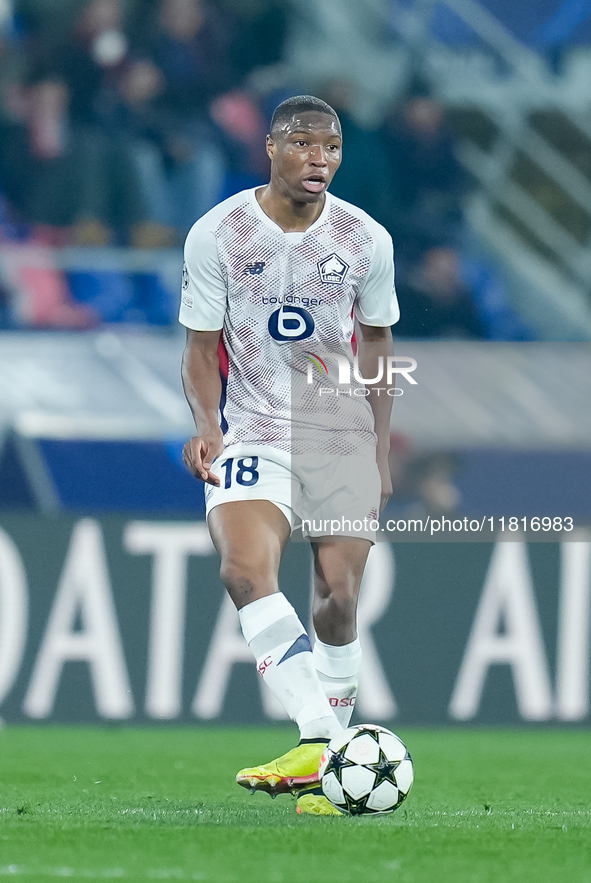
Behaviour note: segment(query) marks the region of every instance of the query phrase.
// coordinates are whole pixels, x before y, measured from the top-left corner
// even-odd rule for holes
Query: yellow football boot
[[[326,741],[319,742],[303,742],[282,756],[276,759],[257,767],[243,769],[236,776],[237,783],[251,791],[264,791],[274,797],[278,794],[298,792],[307,786],[318,784],[319,778],[318,773],[321,757],[326,746]]]
[[[320,816],[343,816],[344,814],[331,804],[323,793],[321,787],[314,787],[299,794],[297,801],[296,812],[299,814],[306,814]]]

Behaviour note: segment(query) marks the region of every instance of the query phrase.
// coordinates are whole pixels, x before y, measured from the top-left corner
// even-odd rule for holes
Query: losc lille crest
[[[340,258],[336,253],[333,253],[317,263],[320,279],[323,283],[332,284],[341,284],[344,280],[349,269],[349,265]]]

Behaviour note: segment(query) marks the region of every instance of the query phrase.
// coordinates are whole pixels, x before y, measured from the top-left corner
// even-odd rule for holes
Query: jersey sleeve
[[[198,221],[189,232],[185,243],[180,312],[179,317],[180,323],[193,330],[202,331],[214,331],[222,329],[227,305],[227,287],[220,264],[214,230]]]
[[[363,286],[356,299],[355,306],[355,316],[361,323],[371,326],[384,327],[393,325],[399,320],[400,316],[394,281],[394,265],[392,240],[386,229],[377,224],[374,233],[374,249],[370,269],[365,279]]]

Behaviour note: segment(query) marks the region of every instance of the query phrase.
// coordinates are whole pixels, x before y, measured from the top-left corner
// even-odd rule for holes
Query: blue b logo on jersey
[[[300,307],[291,306],[285,307],[283,306],[272,313],[269,319],[268,328],[270,334],[276,341],[298,341],[303,340],[309,337],[313,334],[315,327],[314,319],[308,311]]]

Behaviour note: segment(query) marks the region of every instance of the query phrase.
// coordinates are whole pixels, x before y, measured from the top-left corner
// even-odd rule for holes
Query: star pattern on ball
[[[355,761],[351,761],[345,757],[343,752],[339,751],[334,753],[331,758],[330,765],[334,771],[339,782],[341,782],[341,773],[342,769],[356,765]]]
[[[380,746],[380,756],[377,763],[368,763],[364,765],[369,769],[372,770],[376,773],[376,778],[374,788],[378,786],[381,782],[391,780],[392,774],[400,764],[400,761],[392,761],[388,759],[384,752]]]
[[[353,799],[350,795],[346,795],[346,800],[348,812],[352,815],[357,815],[362,814],[366,807],[369,795],[365,795],[365,796],[358,800]]]

